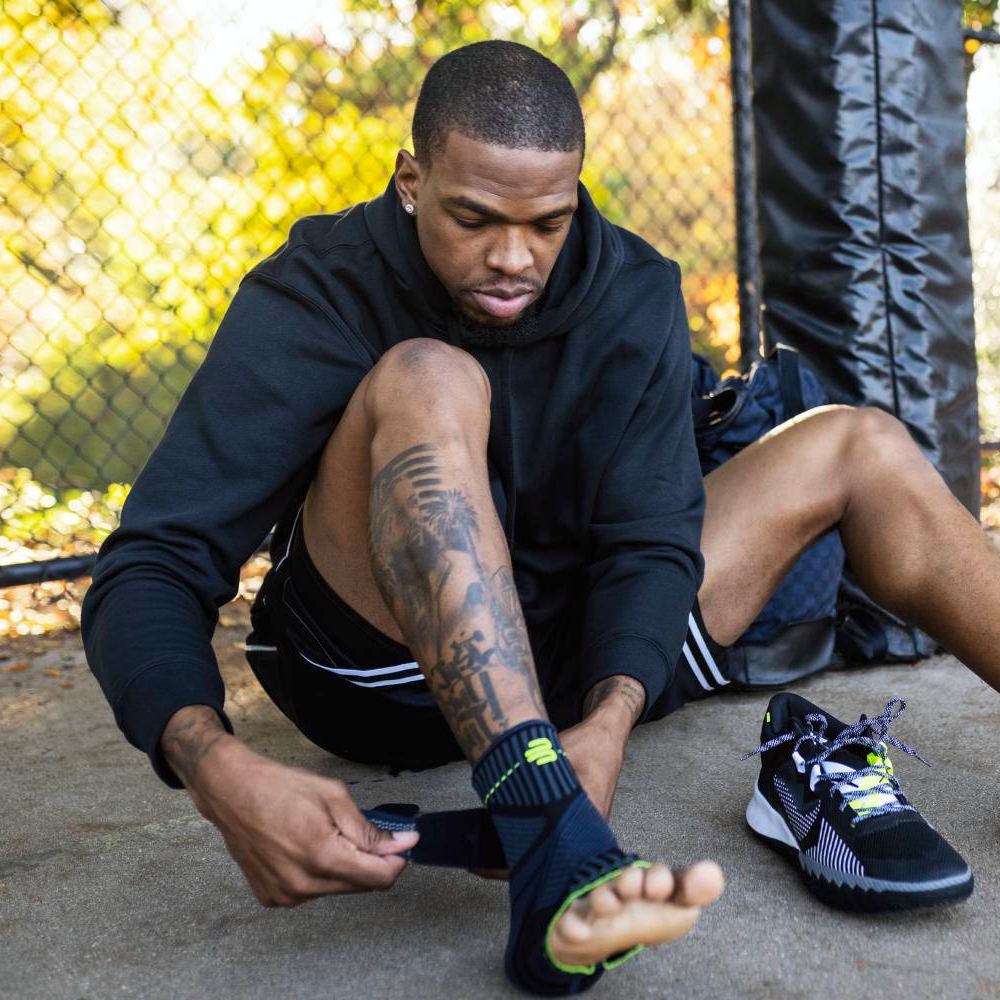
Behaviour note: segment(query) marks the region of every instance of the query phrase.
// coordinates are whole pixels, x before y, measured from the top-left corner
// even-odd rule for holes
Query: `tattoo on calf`
[[[495,650],[485,645],[483,633],[477,630],[471,636],[450,643],[450,654],[434,665],[428,678],[436,692],[441,708],[452,727],[461,746],[471,755],[478,755],[508,723],[497,698],[495,690],[487,670]]]
[[[541,717],[545,715],[535,677],[531,650],[511,569],[507,564],[491,572],[482,564],[477,549],[480,522],[465,492],[446,484],[435,445],[419,444],[400,452],[372,478],[369,516],[369,556],[375,582],[423,666],[429,683],[464,752],[473,760],[509,725],[497,695],[495,669],[502,668],[522,677]]]

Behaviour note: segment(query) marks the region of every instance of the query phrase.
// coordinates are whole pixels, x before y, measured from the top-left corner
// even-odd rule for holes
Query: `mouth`
[[[534,289],[518,290],[511,292],[497,289],[497,290],[480,291],[474,290],[470,293],[473,299],[482,311],[491,316],[498,319],[512,319],[522,312],[535,296]]]

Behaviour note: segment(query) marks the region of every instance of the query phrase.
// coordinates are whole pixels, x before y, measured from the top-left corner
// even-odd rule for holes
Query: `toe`
[[[619,898],[624,902],[643,897],[645,869],[638,867],[629,867],[620,874],[609,883]]]
[[[721,869],[715,862],[706,860],[695,864],[677,874],[673,901],[679,905],[699,907],[709,905],[719,898],[724,888],[724,877]]]
[[[592,936],[592,925],[582,913],[570,908],[561,917],[553,930],[553,945],[557,946],[563,942],[569,945],[577,945],[587,941]]]
[[[584,897],[589,906],[590,912],[596,917],[612,916],[620,912],[625,904],[613,887],[613,883],[606,883],[594,889]]]
[[[644,898],[657,902],[663,902],[669,899],[674,892],[675,880],[673,873],[668,866],[656,863],[645,872]]]

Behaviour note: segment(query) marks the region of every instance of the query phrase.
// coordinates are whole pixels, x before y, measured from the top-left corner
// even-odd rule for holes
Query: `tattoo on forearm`
[[[481,563],[477,547],[479,520],[465,492],[446,484],[435,446],[421,443],[399,453],[372,478],[369,517],[369,557],[375,581],[423,667],[430,686],[466,754],[474,760],[508,724],[496,691],[497,667],[523,677],[540,716],[545,717],[523,616],[509,564],[491,571]]]
[[[634,678],[624,675],[616,675],[604,679],[593,686],[585,698],[582,714],[587,717],[603,705],[613,701],[620,701],[631,712],[633,725],[642,713],[645,703],[645,690],[642,684]]]
[[[170,721],[161,740],[161,747],[168,763],[186,787],[190,787],[200,762],[213,746],[228,735],[217,713],[209,706],[191,706],[183,711],[183,716]]]

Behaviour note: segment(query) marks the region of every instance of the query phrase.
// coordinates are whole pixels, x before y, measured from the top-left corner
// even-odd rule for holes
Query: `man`
[[[601,217],[578,180],[584,149],[583,120],[570,82],[553,64],[524,46],[492,41],[460,49],[435,63],[423,84],[413,123],[415,155],[402,151],[385,194],[362,206],[297,222],[285,246],[246,276],[208,353],[103,548],[82,617],[87,656],[128,738],[217,825],[258,900],[288,906],[327,893],[388,887],[401,872],[415,835],[388,836],[364,820],[342,783],[268,761],[231,736],[210,641],[219,607],[235,594],[240,567],[274,523],[273,566],[255,603],[247,655],[269,695],[312,741],[346,758],[418,768],[466,756],[511,868],[511,927],[505,966],[514,982],[537,993],[579,991],[637,946],[676,939],[722,891],[721,872],[709,861],[678,872],[625,855],[606,825],[630,729],[661,717],[701,692],[681,649],[723,684],[724,648],[744,632],[805,545],[838,524],[854,571],[873,598],[933,634],[995,687],[1000,681],[1000,622],[981,611],[1000,602],[1000,566],[985,537],[892,417],[875,410],[828,406],[788,423],[701,481],[689,411],[689,343],[676,265]]]

